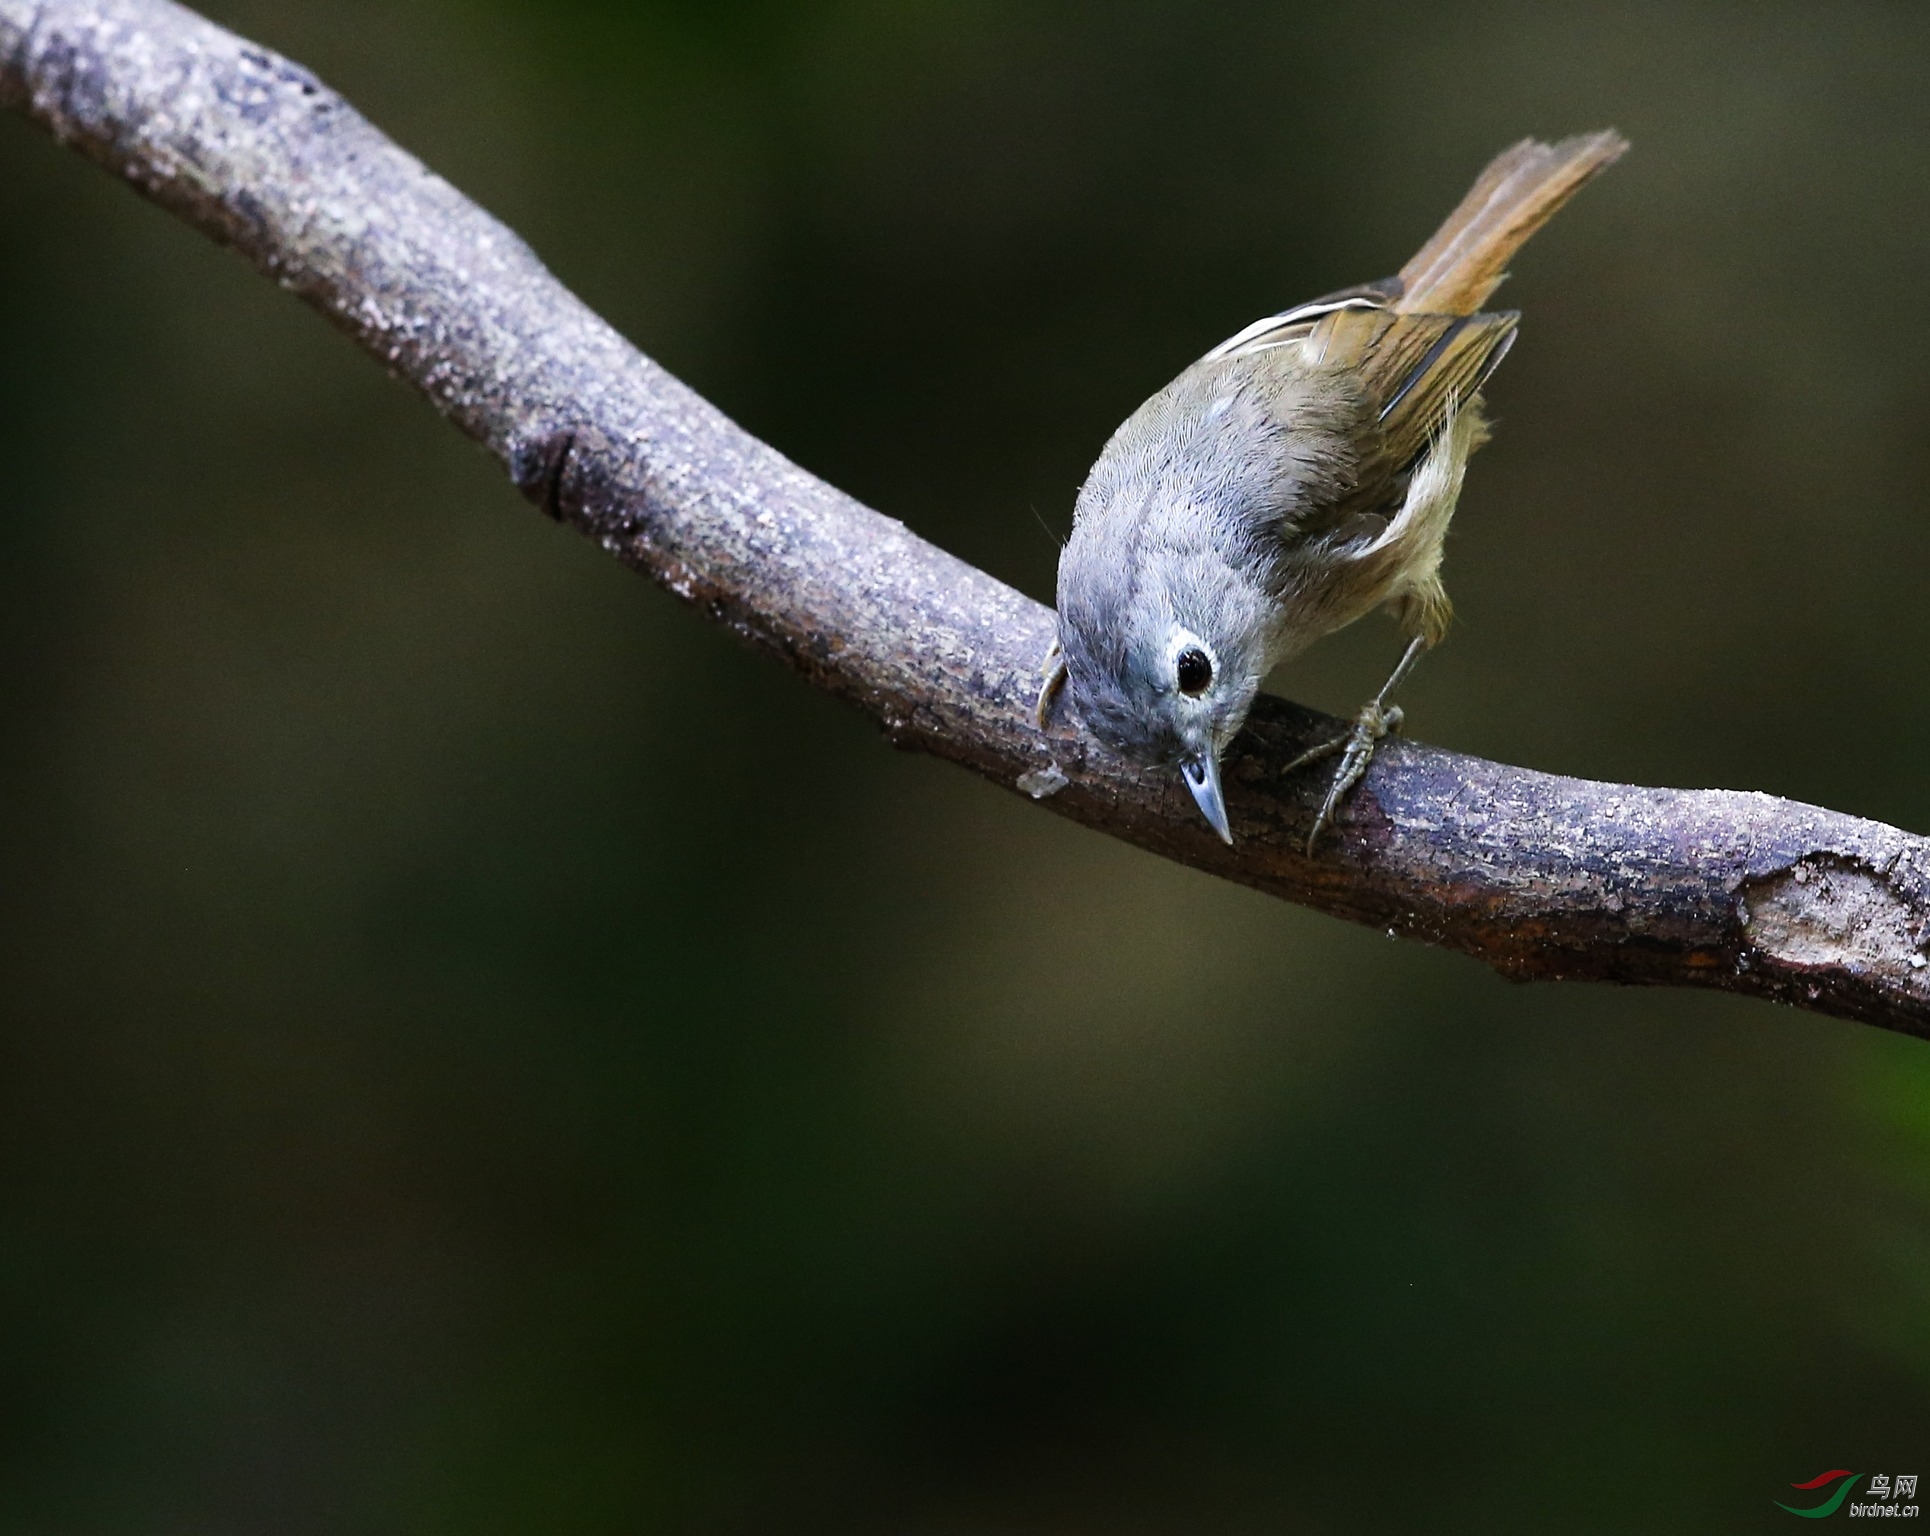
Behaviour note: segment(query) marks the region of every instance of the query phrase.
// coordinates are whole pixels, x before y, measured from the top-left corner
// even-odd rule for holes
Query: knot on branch
[[[1930,967],[1923,950],[1930,937],[1930,910],[1921,891],[1910,889],[1887,872],[1841,854],[1818,851],[1777,872],[1745,880],[1738,893],[1739,914],[1750,952],[1796,970],[1817,975],[1876,975],[1930,997]]]
[[[631,481],[627,456],[618,444],[596,426],[578,423],[554,428],[513,446],[508,455],[512,478],[522,493],[548,516],[600,539],[628,538],[643,527],[639,496]]]
[[[566,512],[566,507],[581,508],[580,474],[573,480],[575,450],[581,429],[569,426],[517,444],[509,455],[510,472],[518,489],[547,515],[558,522],[575,521]]]

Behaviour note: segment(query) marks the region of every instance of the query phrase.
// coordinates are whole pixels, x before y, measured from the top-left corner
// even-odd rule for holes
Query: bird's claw
[[[1382,739],[1399,729],[1405,716],[1398,706],[1385,706],[1378,698],[1367,703],[1358,714],[1351,731],[1301,753],[1282,770],[1289,773],[1339,752],[1341,760],[1305,844],[1310,855],[1321,831],[1331,824],[1341,801],[1364,776]]]

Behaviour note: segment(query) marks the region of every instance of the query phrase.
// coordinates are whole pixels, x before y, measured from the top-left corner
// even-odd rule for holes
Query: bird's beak
[[[1219,765],[1216,754],[1210,751],[1182,758],[1180,765],[1182,775],[1201,812],[1212,828],[1229,846],[1233,843],[1221,788]]]

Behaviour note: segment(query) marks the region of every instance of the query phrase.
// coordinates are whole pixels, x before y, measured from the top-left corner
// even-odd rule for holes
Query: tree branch
[[[312,304],[506,464],[517,485],[544,510],[877,720],[894,744],[951,759],[1007,787],[1064,785],[1045,800],[1057,812],[1162,855],[1338,916],[1469,953],[1510,976],[1700,986],[1760,996],[1930,1037],[1930,843],[1883,825],[1758,794],[1647,789],[1549,776],[1401,741],[1389,741],[1315,857],[1302,847],[1324,780],[1279,770],[1337,722],[1282,701],[1263,699],[1224,766],[1237,844],[1225,848],[1200,821],[1176,775],[1143,772],[1105,753],[1069,723],[1043,735],[1029,717],[1040,661],[1052,633],[1051,612],[803,472],[640,354],[563,288],[518,238],[397,147],[303,69],[164,0],[0,0],[0,103],[20,111]]]

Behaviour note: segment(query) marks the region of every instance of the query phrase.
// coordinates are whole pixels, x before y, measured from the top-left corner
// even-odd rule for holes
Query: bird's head
[[[1071,701],[1088,729],[1106,746],[1139,763],[1178,771],[1210,826],[1229,844],[1232,840],[1220,779],[1220,755],[1243,725],[1267,667],[1265,639],[1271,614],[1263,594],[1248,576],[1230,566],[1210,547],[1164,552],[1157,560],[1136,560],[1093,534],[1092,522],[1076,528],[1061,558],[1059,586],[1059,629]]]

